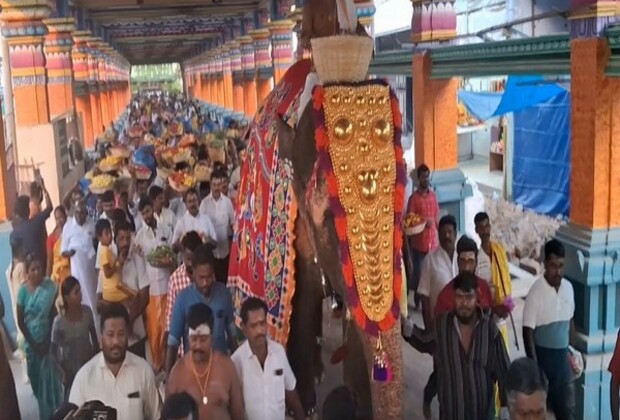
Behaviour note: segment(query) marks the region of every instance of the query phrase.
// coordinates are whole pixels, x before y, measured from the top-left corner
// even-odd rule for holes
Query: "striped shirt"
[[[477,323],[473,329],[469,351],[465,351],[461,343],[458,321],[454,312],[444,313],[436,318],[436,343],[435,360],[438,376],[438,397],[440,405],[440,420],[460,420],[489,419],[494,402],[493,385],[498,382],[502,406],[506,406],[505,381],[510,361],[501,335],[494,322],[490,313],[479,310]]]
[[[185,264],[181,264],[172,274],[170,278],[166,311],[166,331],[170,331],[170,327],[174,305],[177,297],[180,292],[190,286],[192,283],[187,271]]]

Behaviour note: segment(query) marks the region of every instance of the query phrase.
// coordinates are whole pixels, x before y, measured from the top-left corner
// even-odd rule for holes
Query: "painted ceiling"
[[[229,40],[231,33],[239,31],[241,20],[250,18],[263,0],[73,0],[74,7],[78,8],[90,30],[94,35],[102,38],[113,46],[133,64],[150,64],[174,62],[181,62],[216,45],[222,39],[223,33]]]

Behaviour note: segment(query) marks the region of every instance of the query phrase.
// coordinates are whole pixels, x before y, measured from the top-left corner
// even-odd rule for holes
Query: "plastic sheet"
[[[513,192],[513,198],[515,202],[539,213],[550,215],[568,215],[569,209],[570,165],[570,93],[565,92],[552,98],[545,102],[528,108],[514,114]]]
[[[542,76],[509,76],[507,80],[505,91],[503,93],[481,92],[459,91],[458,96],[470,113],[483,121],[512,112],[517,112],[547,101],[567,91],[556,83],[548,83]]]
[[[156,161],[154,155],[154,148],[150,145],[146,145],[148,146],[143,146],[136,150],[133,154],[133,161],[135,164],[149,168],[154,174],[156,170]]]

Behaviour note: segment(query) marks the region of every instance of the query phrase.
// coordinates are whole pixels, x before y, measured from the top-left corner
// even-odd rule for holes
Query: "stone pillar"
[[[457,166],[457,108],[456,96],[458,84],[457,79],[434,79],[430,77],[432,64],[429,52],[415,54],[413,61],[413,98],[415,105],[414,122],[416,167],[423,163],[427,164],[432,170],[437,170],[453,168]]]
[[[82,131],[84,145],[85,149],[90,149],[94,148],[94,141],[92,121],[92,114],[89,94],[88,87],[88,83],[84,82],[77,82],[74,88],[74,91],[76,108],[76,112],[79,116],[82,122]]]
[[[282,20],[274,21],[269,24],[270,38],[271,36],[272,51],[274,74],[274,83],[278,83],[279,81],[293,63],[292,39],[294,23],[290,20],[284,19]]]
[[[107,91],[108,91],[106,70],[105,67],[105,44],[101,41],[99,41],[97,51],[97,84],[99,95],[99,102],[101,110],[101,118],[100,125],[101,133],[105,132],[105,127],[109,124],[110,120]]]
[[[272,61],[269,53],[270,39],[270,33],[268,29],[259,29],[249,32],[253,42],[256,78],[257,102],[257,107],[259,107],[271,90],[271,76],[273,72]]]
[[[94,147],[94,140],[92,114],[88,86],[89,77],[88,58],[88,47],[87,42],[90,38],[90,31],[75,31],[73,34],[72,63],[74,79],[74,91],[76,107],[76,111],[79,115],[82,122],[83,138],[85,148],[88,149]]]
[[[72,32],[75,28],[73,18],[53,18],[51,19],[46,19],[42,22],[47,26],[48,33],[45,37],[44,46],[44,50],[46,58],[47,78],[47,85],[49,105],[49,113],[51,119],[70,111],[74,109],[73,76],[72,59],[71,54],[73,41]]]
[[[457,166],[458,149],[457,138],[457,91],[458,83],[457,79],[431,79],[432,62],[429,51],[414,54],[413,61],[413,99],[415,104],[413,118],[414,122],[416,167],[424,162],[432,170],[431,181],[436,193],[441,210],[455,216],[459,222],[461,229],[465,226],[464,211],[464,199],[472,194],[471,188],[465,184],[465,178],[463,172]],[[412,39],[417,35],[412,27]],[[453,27],[456,29],[456,20]]]
[[[233,47],[233,42],[227,42],[222,48],[221,52],[222,60],[223,83],[224,97],[224,106],[228,111],[232,111],[234,109],[233,102],[233,81],[232,77],[231,56],[231,50]]]
[[[232,75],[233,85],[233,108],[238,117],[244,114],[244,92],[243,79],[240,44],[238,38],[234,42],[230,44],[230,58]]]
[[[620,126],[620,78],[606,76],[605,72],[610,52],[604,32],[607,25],[618,20],[614,10],[604,7],[604,1],[572,1],[574,10],[571,16],[571,134],[570,223],[558,230],[557,237],[566,245],[565,276],[573,285],[575,293],[575,312],[574,321],[578,334],[576,348],[584,354],[586,367],[577,387],[578,410],[574,418],[610,420],[609,384],[610,376],[607,370],[614,348],[620,323],[617,316],[620,275],[620,261],[617,256],[620,245]]]
[[[252,38],[249,36],[240,37],[242,64],[242,70],[244,79],[243,84],[244,108],[243,112],[248,117],[252,117],[256,113],[257,101],[257,96],[255,76],[254,49],[252,43]]]
[[[216,78],[215,84],[216,90],[216,105],[223,108],[225,103],[224,98],[224,93],[223,70],[223,61],[221,55],[221,47],[216,50],[214,62]]]
[[[0,2],[2,9],[0,16],[2,23],[2,33],[8,40],[16,126],[25,126],[49,123],[48,96],[46,79],[45,58],[43,49],[44,37],[48,30],[42,20],[46,18],[51,14],[52,6],[51,2],[38,0],[8,0]]]
[[[93,136],[95,139],[103,133],[102,126],[103,122],[99,86],[98,63],[98,40],[95,38],[91,38],[87,40],[88,50],[88,55],[87,59],[89,74],[88,85],[88,89],[90,100],[92,116]]]

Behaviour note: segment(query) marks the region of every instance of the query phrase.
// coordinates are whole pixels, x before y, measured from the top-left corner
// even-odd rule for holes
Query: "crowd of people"
[[[226,151],[221,161],[214,160],[200,141],[186,141],[188,135],[203,139],[224,128],[184,97],[159,92],[135,97],[119,132],[112,125],[98,144],[99,161],[105,160],[116,146],[135,151],[127,167],[128,183],[117,182],[103,191],[92,192],[99,169],[69,192],[60,206],[54,208],[43,179],[37,177],[28,196],[20,196],[16,201],[11,238],[12,263],[7,273],[19,336],[19,346],[41,419],[87,418],[93,412],[114,412],[117,419],[284,419],[287,410],[297,420],[305,416],[296,388],[296,381],[283,347],[267,336],[267,304],[258,298],[247,299],[240,308],[241,330],[235,326],[233,300],[226,284],[234,216],[234,204],[245,147],[241,128],[234,121],[228,125]],[[575,418],[575,378],[580,370],[572,349],[574,302],[572,284],[563,278],[565,250],[555,238],[545,245],[544,275],[535,281],[525,301],[522,336],[527,357],[509,362],[510,336],[516,337],[510,272],[504,247],[493,239],[492,224],[486,212],[477,214],[474,221],[481,246],[466,236],[458,237],[458,223],[451,214],[441,217],[437,199],[430,185],[430,169],[424,164],[416,169],[417,187],[408,200],[406,212],[422,217],[425,229],[406,238],[403,255],[408,288],[415,306],[421,312],[424,326],[412,326],[411,320],[403,320],[403,337],[414,349],[433,355],[434,367],[423,393],[423,416],[431,418],[431,402],[438,397],[440,419],[544,419],[549,407],[559,420]],[[20,419],[13,378],[4,345],[0,346],[0,418]],[[324,401],[323,419],[357,419],[355,396],[345,386],[334,389]],[[165,170],[190,173],[196,162],[209,168],[210,178],[182,188],[167,180]],[[617,419],[620,382],[620,346],[612,360],[612,411]],[[164,169],[156,148],[176,148],[183,142],[189,154]],[[48,234],[45,223],[53,215],[56,227]],[[149,177],[139,177],[140,167],[149,169]],[[151,143],[152,149],[142,149],[145,139]]]

